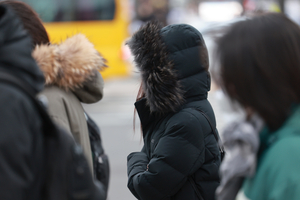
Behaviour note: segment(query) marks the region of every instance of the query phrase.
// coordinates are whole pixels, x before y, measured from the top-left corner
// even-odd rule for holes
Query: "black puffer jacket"
[[[0,131],[0,199],[10,200],[41,199],[42,186],[43,180],[42,178],[44,173],[41,169],[43,168],[44,158],[42,124],[39,114],[31,100],[24,93],[14,86],[0,82]],[[32,43],[30,38],[23,29],[21,23],[12,12],[3,6],[0,6],[0,72],[4,71],[16,77],[29,85],[36,94],[43,89],[44,81],[44,76],[31,56],[32,48]]]
[[[214,126],[216,125],[213,109],[207,99],[207,93],[210,89],[210,77],[208,71],[208,58],[206,46],[200,33],[190,25],[171,25],[162,29],[155,23],[149,23],[138,31],[132,38],[129,44],[136,62],[142,73],[143,89],[146,97],[135,103],[136,108],[140,118],[143,129],[144,146],[141,152],[131,153],[128,157],[128,186],[132,193],[140,200],[194,200],[198,198],[188,178],[190,175],[196,183],[198,189],[205,200],[213,200],[215,191],[219,183],[218,171],[221,160],[217,142],[207,121],[201,113],[194,108],[200,109],[208,115]]]

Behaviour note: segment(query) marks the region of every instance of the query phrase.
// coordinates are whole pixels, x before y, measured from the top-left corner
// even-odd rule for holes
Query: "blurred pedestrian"
[[[31,199],[40,199],[43,186],[43,182],[42,178],[44,174],[43,167],[45,150],[43,147],[43,138],[42,120],[39,114],[30,98],[16,87],[1,81],[0,84],[0,103],[1,107],[0,118],[0,127],[1,131],[0,138],[0,199],[14,199],[12,200],[26,199],[27,195]],[[0,5],[0,59],[0,75],[3,71],[14,77],[20,79],[28,85],[36,94],[42,90],[44,85],[44,76],[31,56],[32,46],[30,38],[23,29],[21,23],[13,13],[4,6]],[[32,191],[36,192],[30,193]]]
[[[134,11],[135,15],[131,21],[131,22],[128,27],[128,28],[130,35],[133,35],[141,26],[145,24],[149,21],[154,20],[155,16],[154,17],[154,12],[151,0],[136,0],[134,4]]]
[[[100,56],[92,43],[82,34],[78,34],[68,39],[64,42],[58,45],[49,43],[49,39],[46,31],[39,17],[31,7],[24,3],[16,1],[1,1],[0,5],[8,5],[20,18],[26,30],[33,38],[32,45],[34,47],[33,56],[38,63],[39,67],[43,71],[45,79],[45,88],[40,94],[40,96],[46,97],[47,105],[50,116],[55,122],[71,133],[77,143],[81,145],[91,171],[95,179],[99,180],[103,185],[105,193],[105,197],[107,196],[109,180],[109,162],[108,157],[104,152],[101,142],[100,134],[96,138],[94,133],[89,133],[87,119],[81,103],[94,103],[102,99],[104,82],[102,77],[98,70],[100,70],[106,67],[104,58]],[[89,118],[89,122],[93,120]]]
[[[0,5],[9,5],[20,18],[24,25],[24,27],[32,37],[35,48],[32,54],[44,74],[45,80],[45,89],[40,93],[47,97],[49,113],[53,120],[71,133],[75,139],[82,147],[91,169],[93,172],[93,165],[91,148],[87,124],[83,108],[81,103],[94,103],[102,99],[104,82],[102,77],[98,70],[105,68],[105,61],[96,50],[93,45],[84,35],[80,34],[75,35],[59,45],[50,43],[47,33],[39,17],[27,4],[16,1],[1,1]]]
[[[0,138],[0,199],[26,200],[39,199],[54,200],[70,199],[71,197],[89,200],[104,200],[104,191],[102,185],[94,182],[86,160],[80,147],[78,147],[71,136],[63,130],[54,125],[47,113],[45,109],[35,96],[43,89],[45,78],[31,55],[33,47],[31,39],[27,33],[23,28],[23,24],[8,6],[0,5],[0,75],[0,91],[1,93],[0,102],[2,106],[0,114],[0,127],[1,131]]]
[[[82,146],[91,168],[93,171],[92,155],[88,129],[84,111],[81,103],[94,103],[102,99],[104,82],[102,77],[98,71],[105,67],[105,61],[99,54],[92,44],[88,40],[83,34],[78,34],[69,38],[59,45],[53,44],[36,46],[33,52],[33,56],[44,74],[46,81],[46,86],[41,94],[46,96],[48,100],[48,111],[53,120],[70,132],[78,143]]]
[[[300,109],[299,105],[300,99],[300,27],[282,14],[269,13],[260,15],[234,24],[218,41],[218,55],[220,63],[220,80],[221,84],[231,99],[239,103],[248,113],[247,119],[230,125],[225,132],[224,140],[225,148],[227,143],[227,154],[221,166],[222,181],[217,193],[218,199],[230,200],[231,199],[239,199],[264,200],[268,199],[277,200],[287,199],[292,200],[300,199],[300,172],[299,168],[300,162]]]
[[[142,200],[165,199],[187,200],[200,199],[214,199],[215,190],[219,184],[219,177],[218,172],[221,158],[216,136],[216,124],[213,110],[207,98],[207,94],[210,89],[210,76],[208,70],[209,66],[207,49],[201,34],[194,27],[184,24],[167,26],[163,28],[157,23],[153,22],[147,24],[134,34],[128,44],[135,58],[136,63],[141,72],[142,81],[135,105],[138,114],[141,122],[144,145],[141,151],[132,153],[128,157],[128,187],[136,198]]]

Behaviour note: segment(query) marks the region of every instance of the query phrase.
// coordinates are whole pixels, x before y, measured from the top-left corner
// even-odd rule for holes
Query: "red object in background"
[[[243,7],[245,11],[252,11],[256,9],[256,5],[254,1],[252,0],[243,0]]]

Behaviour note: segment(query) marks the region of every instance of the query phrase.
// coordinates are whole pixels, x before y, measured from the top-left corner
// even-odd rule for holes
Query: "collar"
[[[148,126],[151,121],[155,120],[155,115],[150,112],[150,108],[151,107],[147,106],[147,102],[146,98],[142,98],[141,100],[135,102],[135,104],[134,104],[140,119],[143,130]]]
[[[280,128],[275,131],[271,131],[267,126],[264,127],[260,134],[260,138],[261,146],[260,153],[267,148],[268,148],[272,145],[277,141],[279,140],[287,137],[300,136],[300,122],[299,124],[300,116],[300,105],[297,105],[293,107],[291,115],[287,119]]]
[[[151,112],[150,113],[150,108],[147,104],[147,102],[146,98],[142,98],[141,100],[135,102],[135,104],[134,104],[140,119],[143,131],[143,133],[146,133],[146,131],[150,125],[151,124],[153,124],[166,116],[168,114],[163,115],[157,114],[159,113]]]

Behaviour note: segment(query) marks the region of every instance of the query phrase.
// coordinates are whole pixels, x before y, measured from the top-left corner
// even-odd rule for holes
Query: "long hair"
[[[145,97],[145,94],[143,89],[142,82],[139,87],[138,94],[137,93],[136,101],[138,101]],[[133,129],[135,133],[135,126],[136,118],[136,114],[137,112],[135,108],[134,110],[133,125]],[[142,131],[142,124],[141,126],[141,133]]]
[[[292,106],[300,102],[300,27],[282,14],[268,13],[234,24],[224,36],[219,39],[217,54],[220,64],[221,84],[228,94],[230,98],[238,102],[245,108],[250,108],[259,114],[270,128],[274,130],[280,127],[289,115],[291,114]]]
[[[20,19],[22,22],[25,29],[29,34],[32,38],[33,46],[44,44],[48,44],[49,42],[49,38],[45,28],[44,27],[41,20],[38,15],[30,6],[25,3],[18,1],[7,0],[3,1],[0,1],[0,5],[8,5],[15,13]]]

